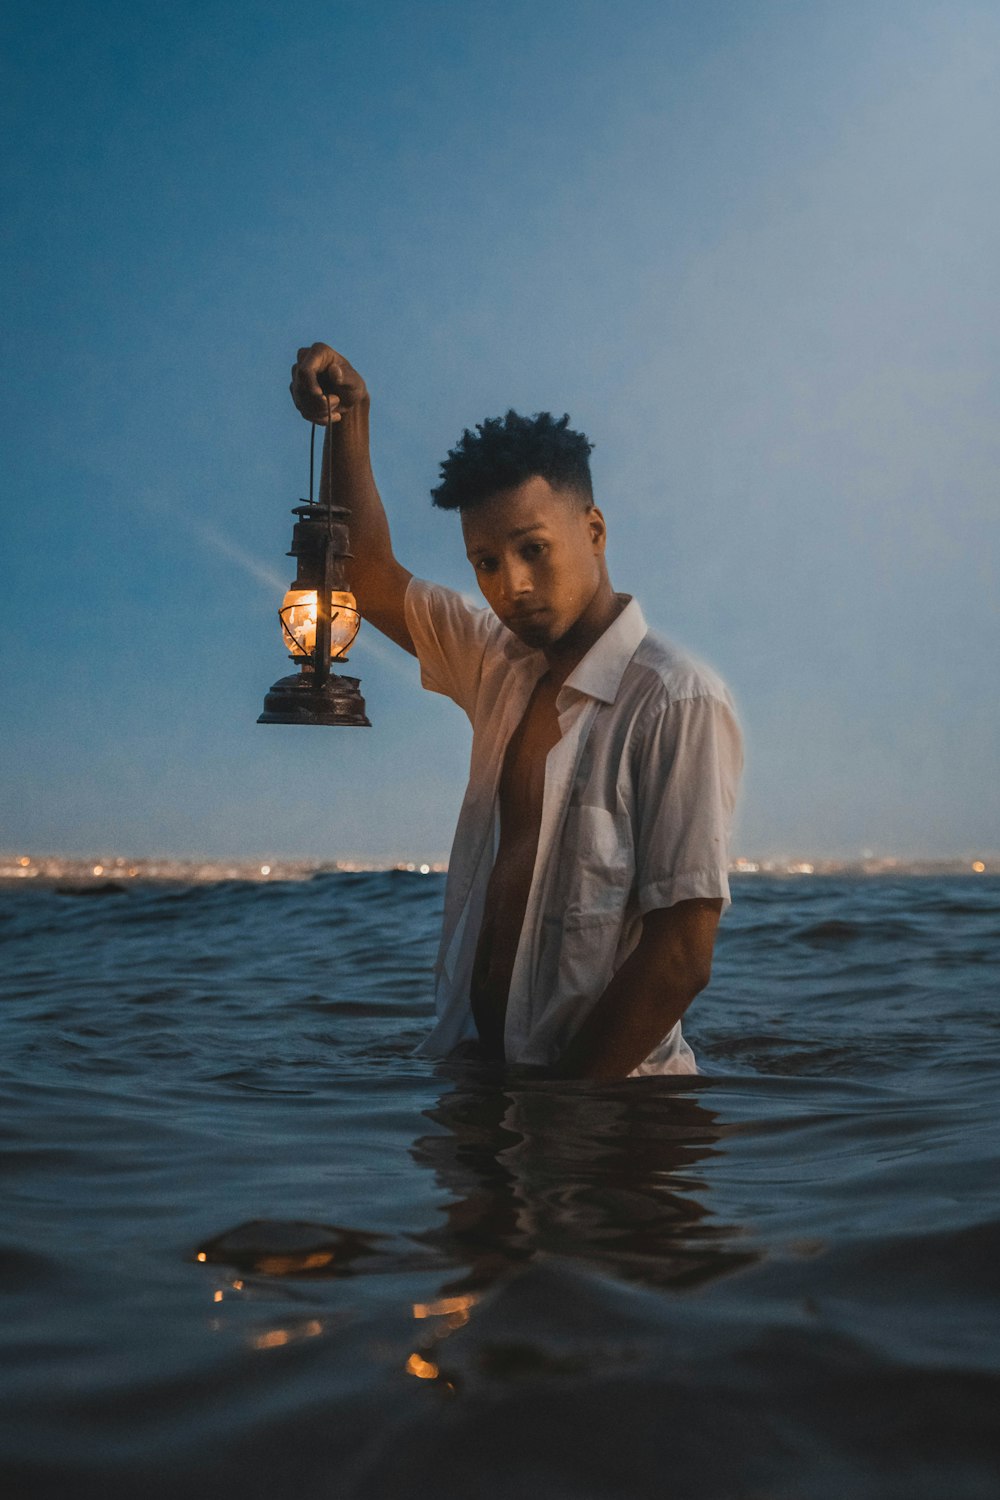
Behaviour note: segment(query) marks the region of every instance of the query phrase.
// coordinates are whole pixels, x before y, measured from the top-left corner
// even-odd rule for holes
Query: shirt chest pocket
[[[577,804],[569,806],[560,852],[560,865],[558,882],[559,904],[554,913],[567,928],[621,920],[636,869],[631,826],[627,816],[598,806]]]

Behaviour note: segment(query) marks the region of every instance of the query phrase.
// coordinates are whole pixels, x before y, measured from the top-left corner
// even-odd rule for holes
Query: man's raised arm
[[[388,522],[372,473],[369,443],[370,396],[363,378],[342,355],[321,342],[299,349],[290,387],[295,405],[306,420],[327,428],[324,446],[324,478],[330,480],[334,502],[350,508],[351,557],[348,578],[363,617],[413,655],[415,650],[405,618],[404,599],[411,574],[397,562],[393,552]]]

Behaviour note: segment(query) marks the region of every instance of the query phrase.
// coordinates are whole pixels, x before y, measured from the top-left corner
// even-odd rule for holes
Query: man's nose
[[[505,598],[512,601],[522,597],[529,593],[531,589],[530,569],[526,565],[522,559],[514,558],[505,561],[502,566],[501,579],[501,586]]]

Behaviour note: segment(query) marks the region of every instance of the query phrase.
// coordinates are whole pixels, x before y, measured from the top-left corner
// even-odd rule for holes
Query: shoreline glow
[[[230,880],[276,883],[309,879],[317,875],[387,872],[424,876],[446,874],[448,860],[419,858],[378,859],[361,856],[324,860],[270,857],[266,859],[210,859],[150,857],[7,854],[0,850],[0,885],[34,880],[42,884],[66,881],[85,886],[154,882],[208,883]],[[814,857],[808,860],[785,856],[755,859],[740,857],[731,862],[728,873],[735,877],[824,877],[842,875],[871,877],[970,876],[1000,874],[1000,854],[981,854],[918,859],[865,855],[855,859]]]

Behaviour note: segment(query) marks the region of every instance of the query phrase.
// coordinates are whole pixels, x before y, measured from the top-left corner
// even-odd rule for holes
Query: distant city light
[[[140,878],[143,882],[174,881],[205,883],[226,880],[301,880],[320,874],[390,871],[444,875],[448,868],[447,860],[359,857],[324,860],[283,858],[280,865],[243,861],[202,860],[162,857],[129,861],[123,857],[106,857],[95,863],[93,856],[6,854],[0,850],[0,882],[20,880],[87,882]],[[772,877],[849,875],[869,877],[911,875],[934,876],[969,875],[1000,871],[1000,851],[972,859],[967,854],[907,859],[882,854],[870,860],[813,856],[807,860],[785,853],[768,856],[738,856],[729,864],[732,875]]]

